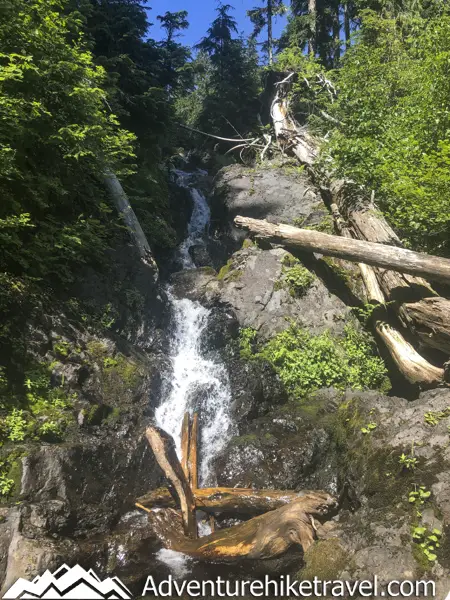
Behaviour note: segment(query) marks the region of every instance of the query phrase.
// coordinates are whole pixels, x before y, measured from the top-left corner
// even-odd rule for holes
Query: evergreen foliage
[[[184,97],[178,106],[179,112],[189,125],[196,127],[206,132],[236,138],[236,132],[244,134],[256,126],[259,107],[258,99],[259,85],[258,59],[255,44],[237,37],[237,23],[231,14],[232,6],[221,3],[217,9],[217,16],[212,23],[205,36],[196,47],[199,54],[193,65],[194,83],[192,93]]]

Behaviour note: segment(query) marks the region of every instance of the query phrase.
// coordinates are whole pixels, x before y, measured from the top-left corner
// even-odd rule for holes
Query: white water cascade
[[[189,252],[192,247],[196,245],[205,245],[205,238],[210,220],[210,209],[206,199],[203,193],[195,187],[191,187],[191,179],[195,176],[208,174],[204,171],[199,170],[194,173],[188,173],[178,170],[174,171],[177,178],[178,185],[182,187],[189,188],[193,204],[193,209],[190,221],[188,225],[187,237],[181,244],[178,249],[179,255],[182,262],[183,269],[196,267]]]
[[[201,436],[200,443],[202,460],[199,475],[201,485],[213,485],[211,466],[213,460],[222,449],[233,433],[233,426],[230,414],[231,392],[227,370],[217,358],[206,355],[201,341],[208,326],[210,311],[198,302],[185,298],[176,298],[169,288],[168,293],[172,309],[173,333],[170,350],[172,368],[164,383],[162,391],[163,403],[156,409],[155,416],[156,424],[170,434],[175,440],[178,454],[180,454],[180,439],[182,420],[186,411],[194,412],[198,411]],[[204,243],[204,236],[209,224],[210,214],[209,207],[203,194],[195,188],[191,188],[191,193],[194,204],[192,216],[188,228],[188,236],[178,249],[185,269],[196,268],[189,253],[190,246]],[[176,171],[179,184],[188,187],[192,174]]]

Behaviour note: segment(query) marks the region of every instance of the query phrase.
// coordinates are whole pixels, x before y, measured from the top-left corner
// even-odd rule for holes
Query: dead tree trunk
[[[197,531],[195,515],[195,503],[191,488],[176,454],[173,439],[163,431],[155,427],[147,427],[146,436],[158,463],[167,478],[173,486],[178,496],[180,504],[185,534],[192,538],[197,538]]]
[[[140,224],[124,190],[116,175],[112,171],[108,170],[104,173],[103,182],[119,214],[127,227],[135,245],[137,248],[143,261],[154,269],[155,277],[155,282],[158,278],[158,270],[149,244]]]
[[[263,221],[239,216],[235,218],[235,225],[249,230],[252,234],[270,241],[312,252],[316,252],[370,265],[394,268],[414,274],[426,275],[450,281],[450,260],[425,255],[396,247],[331,235],[281,224],[276,225]],[[376,329],[388,348],[399,369],[410,382],[420,384],[425,387],[433,386],[444,381],[444,370],[431,364],[418,354],[399,332],[385,322],[377,322]],[[367,268],[362,268],[362,274],[371,295],[382,301],[383,297],[381,287]]]
[[[398,271],[376,268],[375,274],[387,301],[391,301],[402,324],[415,334],[423,345],[450,354],[450,300],[438,296],[425,278],[441,280],[424,271],[413,273],[404,268]],[[402,248],[398,237],[370,199],[364,196],[360,187],[349,181],[335,181],[331,186],[331,192],[335,201],[355,238]],[[437,259],[444,265],[450,263],[447,259]],[[404,273],[409,273],[417,277],[412,277]]]
[[[300,127],[291,116],[289,112],[288,98],[288,94],[290,87],[290,80],[294,73],[291,73],[286,79],[277,84],[277,92],[271,108],[271,114],[278,143],[282,150],[286,153],[295,155],[299,161],[305,164],[312,165],[317,156],[317,153],[313,139],[304,128]]]
[[[404,337],[402,333],[384,321],[379,320],[375,321],[375,330],[387,348],[398,369],[409,382],[424,387],[432,387],[444,380],[444,370],[436,367],[424,359]],[[378,304],[384,304],[385,300],[384,294],[379,285],[374,269],[366,264],[358,263],[368,302]],[[332,203],[330,207],[334,220],[336,228],[343,237],[350,239],[352,236],[343,219],[336,204]]]
[[[253,518],[246,522],[229,528],[219,530],[212,534],[195,541],[193,540],[168,539],[168,544],[170,548],[198,559],[211,560],[232,561],[238,559],[267,559],[281,555],[293,545],[298,544],[306,551],[313,542],[315,535],[314,517],[324,516],[336,507],[336,500],[326,493],[317,492],[307,505],[300,499],[278,509]]]
[[[422,277],[431,277],[429,273],[421,272],[413,272],[414,278],[403,274],[408,272],[405,268],[393,272],[391,264],[383,268],[375,268],[374,272],[380,288],[388,301],[394,301],[394,308],[403,325],[417,337],[421,345],[450,354],[450,300],[439,298],[432,288]],[[331,181],[330,190],[334,201],[349,224],[352,237],[362,240],[401,247],[400,240],[384,218],[364,193],[362,189],[353,182],[346,180],[333,180],[331,173],[326,176]],[[279,104],[282,115],[273,110],[274,125],[278,141],[283,144],[286,135],[283,123],[292,123],[293,119],[289,114],[287,99],[290,76],[278,85],[274,108]],[[301,143],[298,147],[299,152],[294,152],[300,162],[310,168],[313,167],[318,147],[314,139],[306,134],[302,136]],[[294,147],[296,130],[288,135]],[[350,28],[346,26],[346,39],[349,40]]]
[[[396,270],[414,275],[422,275],[446,283],[450,283],[450,260],[407,250],[403,248],[394,247],[372,242],[344,238],[311,230],[302,229],[282,224],[273,224],[266,221],[237,216],[234,221],[236,226],[249,230],[252,234],[270,241],[312,252],[316,252],[349,260],[353,262],[363,262],[367,264]]]
[[[190,430],[190,417],[189,412],[186,412],[183,419],[181,431],[181,464],[185,477],[189,482],[189,464],[188,466],[189,458]]]
[[[305,508],[316,501],[317,493],[312,491],[297,492],[284,490],[256,490],[248,488],[201,488],[193,491],[196,509],[212,514],[219,513],[230,513],[246,515],[255,515],[277,509],[286,504],[296,501],[304,503]],[[154,508],[177,508],[177,503],[168,488],[161,488],[152,491],[137,499],[137,506],[149,512]]]
[[[188,467],[189,475],[189,482],[194,493],[198,487],[198,413],[194,413],[190,430],[189,449]]]

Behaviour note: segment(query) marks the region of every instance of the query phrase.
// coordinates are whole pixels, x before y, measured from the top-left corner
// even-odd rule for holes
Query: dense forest
[[[96,372],[106,395],[133,386],[137,376],[137,366],[130,360],[128,320],[138,332],[140,318],[147,309],[143,295],[129,283],[126,261],[118,276],[117,263],[127,255],[131,231],[124,215],[131,205],[151,249],[151,263],[165,275],[172,254],[186,236],[187,193],[175,183],[174,172],[186,165],[207,169],[212,177],[224,166],[243,164],[251,176],[255,168],[271,170],[275,158],[294,159],[289,139],[284,146],[274,125],[274,94],[282,94],[297,127],[315,140],[317,155],[307,172],[317,190],[332,178],[352,182],[376,202],[378,212],[396,235],[397,244],[413,251],[450,259],[450,8],[444,0],[257,0],[246,16],[253,33],[244,37],[231,5],[217,1],[214,20],[194,47],[183,44],[190,17],[188,11],[154,13],[151,0],[2,0],[0,12],[0,447],[24,443],[60,443],[83,422],[99,424],[105,416],[118,420],[118,411],[99,402],[78,410],[77,395],[66,383],[63,365],[69,356],[80,366]],[[302,398],[322,387],[389,390],[387,375],[393,368],[386,350],[381,357],[367,334],[349,326],[338,343],[326,333],[312,336],[291,323],[292,327],[258,345],[256,329],[240,327],[240,357],[251,362],[255,357],[274,365],[289,394]],[[299,298],[315,279],[294,257],[283,258],[282,284]],[[0,501],[10,499],[18,486],[13,470],[22,450],[0,452]],[[41,330],[83,331],[85,347],[68,343],[64,333],[45,343],[40,340]],[[443,384],[442,341],[428,344],[424,353]],[[82,284],[93,273],[100,273],[109,283],[88,292]],[[108,182],[112,176],[127,207],[121,210]],[[359,321],[369,324],[373,308],[359,305]],[[107,342],[92,341],[93,337],[112,339],[120,350],[110,357]],[[234,262],[226,258],[217,278],[226,280]],[[377,425],[369,414],[361,430],[369,435]],[[278,39],[274,36],[274,22],[282,17],[286,24]],[[164,36],[155,40],[151,20],[159,23]],[[152,305],[157,320],[164,293]],[[407,329],[410,323],[399,308],[397,317]],[[329,224],[315,227],[318,232],[334,233]],[[345,283],[352,277],[336,267]],[[387,307],[395,301],[384,289]],[[305,173],[305,166],[295,165],[295,174]],[[405,460],[415,461],[414,448]],[[430,287],[425,295],[438,297]],[[147,345],[157,344],[156,334]]]

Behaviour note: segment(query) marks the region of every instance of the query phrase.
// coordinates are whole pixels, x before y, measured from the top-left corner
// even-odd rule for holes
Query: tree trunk
[[[183,419],[181,431],[181,464],[185,477],[189,482],[189,464],[188,466],[189,458],[190,436],[190,417],[189,412],[186,412]]]
[[[180,504],[185,534],[192,538],[197,538],[197,532],[195,514],[195,503],[192,491],[177,456],[172,437],[160,429],[151,426],[146,429],[146,436],[158,463],[167,478],[173,486],[178,496]]]
[[[104,173],[103,182],[116,208],[128,229],[134,243],[138,250],[143,261],[154,269],[154,280],[157,281],[158,277],[158,270],[150,246],[133,209],[130,204],[127,196],[120,182],[115,174],[112,171],[108,170]]]
[[[197,540],[181,539],[177,536],[171,537],[167,530],[164,531],[164,540],[168,547],[174,550],[199,559],[208,560],[233,561],[237,559],[268,559],[281,555],[293,545],[299,543],[305,552],[313,542],[315,535],[314,516],[325,516],[336,507],[337,501],[325,492],[317,492],[307,505],[300,499],[277,509],[253,518],[246,522],[229,528],[219,530],[212,534]]]
[[[402,304],[399,309],[403,321],[409,328],[421,341],[423,345],[445,352],[450,356],[450,304],[449,300],[441,297],[425,298],[417,302]]]
[[[308,42],[308,54],[314,58],[316,51],[316,32],[317,28],[316,19],[316,0],[308,0],[308,12],[310,20],[310,34]]]
[[[346,46],[346,49],[350,48],[350,22],[349,9],[348,2],[344,2],[344,30]]]
[[[340,29],[340,2],[336,2],[334,18],[333,19],[333,27],[334,47],[335,45],[334,52],[334,68],[336,68],[340,59],[341,50]]]
[[[309,491],[296,492],[292,491],[266,490],[258,490],[243,488],[202,488],[193,491],[196,509],[212,514],[224,512],[245,515],[254,515],[274,510],[294,501],[302,502],[305,510],[317,500],[317,492]],[[137,499],[136,505],[148,512],[153,508],[177,508],[177,503],[168,488],[159,488]]]
[[[198,413],[194,413],[192,420],[192,423],[190,431],[189,454],[188,466],[189,476],[189,481],[194,494],[198,487]]]
[[[290,116],[288,106],[288,99],[287,95],[290,87],[289,80],[293,73],[283,81],[277,84],[277,92],[271,108],[271,115],[273,120],[276,137],[279,144],[283,152],[295,155],[301,163],[311,165],[313,164],[317,156],[314,140],[307,132],[305,128],[301,128]]]
[[[272,0],[267,0],[267,16],[268,38],[268,61],[269,65],[273,65],[273,42],[272,23],[273,15]]]
[[[344,238],[311,230],[302,229],[282,224],[273,224],[266,221],[237,216],[234,221],[237,227],[249,230],[252,234],[270,241],[312,252],[316,252],[356,262],[363,262],[370,265],[392,269],[413,275],[425,276],[446,283],[450,283],[450,260],[411,251],[403,248],[388,246],[377,243]]]

